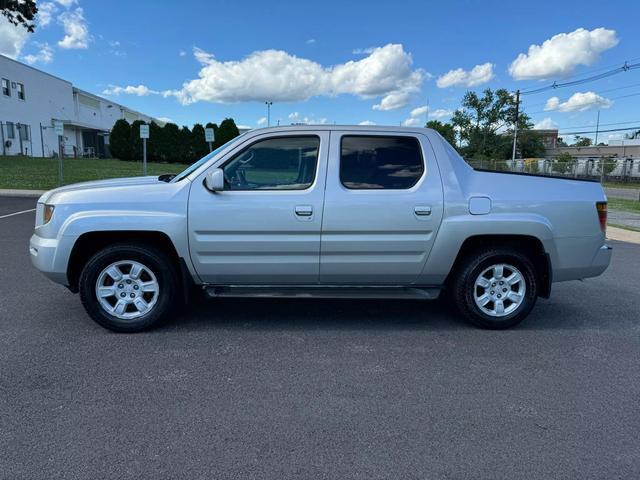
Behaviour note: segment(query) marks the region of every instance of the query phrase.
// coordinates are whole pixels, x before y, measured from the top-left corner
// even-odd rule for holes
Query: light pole
[[[267,106],[267,114],[268,126],[270,126],[270,109],[273,102],[269,101],[266,101],[265,103]]]

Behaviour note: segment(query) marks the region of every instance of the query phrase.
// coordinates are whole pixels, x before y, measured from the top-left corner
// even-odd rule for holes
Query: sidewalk
[[[40,197],[46,191],[42,190],[30,190],[8,189],[0,189],[0,197],[3,196],[19,197],[36,198]]]

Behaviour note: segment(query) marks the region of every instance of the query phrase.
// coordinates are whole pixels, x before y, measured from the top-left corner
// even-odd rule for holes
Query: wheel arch
[[[78,284],[81,272],[89,259],[99,251],[108,246],[120,243],[133,243],[158,248],[165,252],[169,255],[183,286],[184,293],[193,285],[193,280],[184,259],[180,256],[171,239],[166,233],[159,231],[137,230],[112,230],[110,231],[96,231],[84,233],[78,237],[71,250],[67,266],[67,273],[68,287],[72,292],[77,293],[79,288]]]
[[[499,246],[513,248],[527,255],[531,260],[536,270],[536,275],[539,286],[538,296],[545,298],[549,298],[551,290],[552,278],[552,265],[551,258],[540,239],[532,235],[508,234],[480,234],[466,238],[459,249],[450,272],[444,284],[449,285],[461,267],[463,261],[475,252],[485,248]]]

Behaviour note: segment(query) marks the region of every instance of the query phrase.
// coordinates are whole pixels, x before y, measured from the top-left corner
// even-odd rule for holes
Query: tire
[[[138,332],[149,328],[167,317],[173,306],[180,303],[180,291],[177,271],[170,256],[158,249],[144,245],[131,243],[123,243],[104,248],[91,257],[82,270],[79,280],[79,291],[82,304],[91,318],[103,327],[116,332]],[[118,273],[122,276],[117,280]]]
[[[464,259],[454,278],[451,294],[459,310],[466,319],[479,328],[498,330],[509,328],[518,324],[529,314],[536,302],[538,294],[538,287],[535,267],[525,254],[516,249],[495,247],[475,251]],[[502,266],[502,276],[500,276],[500,266]]]

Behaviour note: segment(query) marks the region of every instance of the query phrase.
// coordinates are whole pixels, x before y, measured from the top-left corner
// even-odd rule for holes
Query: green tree
[[[455,148],[456,144],[456,133],[453,125],[449,123],[444,123],[437,120],[431,120],[426,123],[426,128],[430,128],[437,131],[445,140]]]
[[[194,159],[199,159],[206,155],[209,151],[209,149],[205,139],[205,134],[204,127],[200,124],[196,123],[193,127],[191,131],[189,146],[190,153]]]
[[[140,137],[140,126],[146,123],[141,120],[135,120],[131,125],[130,143],[131,147],[131,160],[143,160],[143,141]],[[149,161],[149,155],[148,158]]]
[[[0,0],[0,13],[12,24],[16,26],[22,26],[27,29],[28,32],[34,32],[35,26],[34,19],[38,11],[35,0]]]
[[[123,160],[130,160],[132,156],[131,139],[131,125],[124,119],[120,119],[115,122],[109,136],[109,147],[112,157]]]
[[[465,157],[475,159],[505,159],[511,157],[509,146],[510,142],[508,129],[502,134],[498,133],[513,124],[515,119],[516,103],[514,96],[505,89],[492,90],[487,88],[480,97],[476,92],[469,91],[464,95],[461,108],[454,113],[451,123],[457,128],[459,137],[463,144],[462,152]],[[522,112],[518,117],[518,130],[527,130],[531,128],[530,118]]]
[[[573,146],[578,147],[587,147],[592,145],[593,143],[592,139],[587,137],[582,137],[578,135],[576,135],[574,139],[574,143]]]
[[[572,168],[575,163],[575,161],[571,154],[567,152],[563,152],[558,155],[552,163],[552,171],[561,174],[565,174],[571,171]]]
[[[540,134],[536,130],[524,129],[518,133],[518,139],[517,143],[518,149],[522,158],[536,158],[544,156],[545,152],[545,147]]]
[[[605,177],[612,173],[615,169],[617,165],[617,159],[609,156],[602,156],[598,162],[597,171],[601,175],[604,168],[604,175]]]
[[[215,138],[214,149],[225,144],[229,141],[236,137],[240,134],[238,129],[233,119],[231,118],[225,118],[220,124],[216,131],[214,130],[215,134]]]

